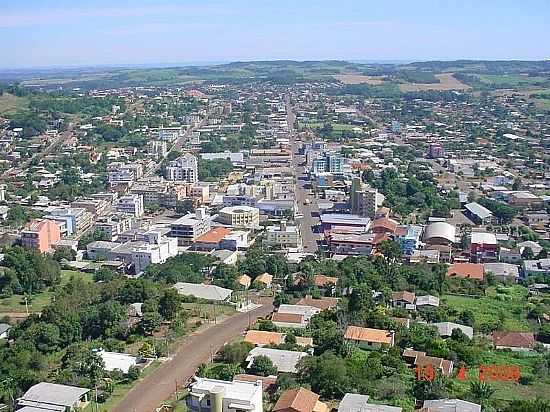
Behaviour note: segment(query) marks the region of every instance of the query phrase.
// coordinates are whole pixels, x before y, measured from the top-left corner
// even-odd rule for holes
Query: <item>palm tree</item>
[[[470,387],[470,391],[474,400],[482,405],[486,403],[495,393],[495,389],[485,382],[479,381],[480,382],[471,382]]]

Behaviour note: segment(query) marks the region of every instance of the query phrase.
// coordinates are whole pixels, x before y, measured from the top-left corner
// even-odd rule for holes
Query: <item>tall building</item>
[[[153,140],[149,142],[148,142],[147,146],[149,154],[154,156],[155,158],[160,159],[164,158],[167,154],[167,142],[165,141]]]
[[[344,159],[341,154],[337,153],[325,153],[320,157],[313,159],[312,164],[312,170],[314,174],[326,172],[338,174],[343,173],[344,163]]]
[[[350,198],[351,202],[351,213],[357,215],[374,219],[380,202],[380,197],[377,190],[369,187],[362,182],[360,177],[355,177],[352,179],[351,194]]]
[[[43,253],[50,251],[53,245],[60,240],[60,230],[58,224],[50,220],[45,219],[41,220],[32,220],[21,233],[21,244],[26,247],[38,250]]]
[[[441,144],[439,143],[430,143],[428,150],[428,157],[432,159],[435,159],[440,158],[444,156],[444,150]]]
[[[193,154],[187,153],[175,160],[170,162],[166,168],[165,175],[166,179],[176,181],[184,181],[190,183],[194,183],[198,181],[198,164],[197,159]]]
[[[170,225],[171,230],[169,236],[178,238],[178,243],[181,245],[188,245],[194,242],[199,237],[207,232],[211,229],[211,217],[206,213],[206,209],[202,208],[197,208],[195,212],[186,215],[180,218]]]
[[[117,205],[117,212],[124,213],[130,215],[136,218],[141,218],[144,214],[144,205],[143,196],[138,194],[131,194],[119,198],[119,202]]]

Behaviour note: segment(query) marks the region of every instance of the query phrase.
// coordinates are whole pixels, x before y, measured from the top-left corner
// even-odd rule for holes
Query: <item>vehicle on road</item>
[[[309,205],[311,203],[310,199],[305,199],[303,203],[305,205]]]

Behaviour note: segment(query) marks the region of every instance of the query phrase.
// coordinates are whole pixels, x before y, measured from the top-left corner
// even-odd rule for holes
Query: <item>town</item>
[[[137,84],[78,78],[55,85],[55,80],[23,79],[0,86],[0,209],[2,250],[0,256],[0,399],[7,411],[96,411],[411,412],[545,411],[550,409],[550,156],[550,94],[550,62],[524,64],[481,62],[473,68],[466,62],[430,62],[391,67],[334,62],[287,63],[290,68],[278,75],[276,63],[235,63],[237,69],[259,73],[249,78],[232,78],[233,64],[211,68],[206,79],[181,85],[143,81]]]

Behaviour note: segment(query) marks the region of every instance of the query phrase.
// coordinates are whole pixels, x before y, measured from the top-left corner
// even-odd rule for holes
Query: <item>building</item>
[[[444,376],[448,377],[452,376],[454,365],[453,361],[444,359],[439,357],[427,356],[425,352],[418,351],[410,349],[404,349],[403,356],[407,362],[417,367],[421,368],[428,367],[432,367]]]
[[[144,206],[143,195],[133,194],[131,195],[127,195],[120,197],[118,203],[116,207],[118,212],[126,214],[136,218],[142,217],[145,213]]]
[[[194,213],[190,213],[178,219],[170,225],[170,236],[178,238],[178,243],[181,245],[189,245],[195,242],[199,237],[208,232],[211,228],[211,218],[206,212],[206,208],[197,208]]]
[[[139,358],[136,357],[129,354],[120,353],[116,352],[109,352],[102,350],[98,350],[97,353],[102,359],[105,365],[104,369],[107,371],[119,370],[126,374],[129,372],[130,368],[136,366],[139,362]]]
[[[120,185],[127,186],[131,186],[135,180],[140,179],[143,175],[143,166],[139,163],[125,164],[118,162],[109,164],[107,169],[108,173],[108,181],[112,189]]]
[[[534,348],[535,344],[535,340],[534,336],[532,332],[521,332],[499,331],[494,331],[492,335],[492,340],[494,345],[496,349],[509,349],[514,352],[521,352],[530,351]]]
[[[378,404],[372,404],[368,403],[369,397],[368,395],[346,393],[343,398],[338,407],[338,412],[401,412],[402,408],[398,407],[382,405]]]
[[[283,392],[274,406],[272,412],[329,412],[330,408],[324,403],[319,400],[319,395],[309,390],[302,388],[295,389],[289,389]]]
[[[109,216],[98,219],[95,224],[94,228],[102,233],[105,239],[109,241],[116,241],[119,235],[131,229],[133,224],[134,220],[133,216],[125,214],[114,214]]]
[[[417,307],[415,306],[416,296],[414,292],[405,291],[396,292],[392,293],[391,303],[393,307],[398,307],[410,310],[413,310]]]
[[[477,263],[454,263],[449,266],[447,272],[447,276],[453,278],[467,279],[471,279],[480,281],[484,281],[484,265]]]
[[[230,300],[233,290],[224,288],[214,285],[197,284],[182,282],[178,282],[173,286],[177,291],[180,295],[187,296],[193,296],[197,298],[202,299],[221,302]]]
[[[272,322],[279,327],[304,328],[308,325],[310,320],[314,315],[318,314],[321,310],[315,307],[303,305],[299,305],[281,304],[278,309],[277,312],[272,315]]]
[[[9,324],[5,323],[0,323],[0,339],[7,339],[8,337],[9,331],[11,328],[11,326]]]
[[[413,225],[408,225],[404,234],[397,237],[397,241],[399,244],[404,255],[409,256],[416,250],[420,248],[421,244],[421,238],[423,229],[421,226]]]
[[[197,412],[240,412],[244,411],[251,412],[263,412],[263,390],[262,381],[251,382],[234,380],[233,382],[197,377],[195,382],[191,385],[189,395],[186,400],[187,407],[190,411]]]
[[[255,228],[259,227],[259,209],[255,207],[247,206],[231,206],[222,208],[219,212],[219,222],[235,227],[240,227]]]
[[[416,308],[420,310],[424,308],[435,308],[439,307],[440,301],[441,300],[437,297],[432,295],[422,295],[416,297],[416,301],[415,304]]]
[[[250,368],[256,356],[265,356],[269,358],[277,369],[278,373],[296,373],[297,371],[296,366],[300,360],[309,354],[305,352],[290,351],[260,347],[254,347],[249,353],[246,359],[247,364],[247,368]]]
[[[41,220],[35,219],[28,224],[21,232],[21,244],[26,247],[37,250],[40,252],[45,253],[51,250],[53,245],[58,242],[61,238],[60,230],[58,224],[54,221],[45,219]]]
[[[378,207],[383,202],[383,196],[379,195],[377,189],[371,188],[366,185],[362,182],[360,177],[354,177],[352,181],[350,199],[350,203],[351,213],[363,217],[367,217],[371,219],[375,218]]]
[[[428,245],[453,245],[456,241],[456,227],[448,223],[444,222],[435,222],[426,226],[423,237],[424,242]]]
[[[486,233],[475,232],[471,233],[470,250],[470,257],[473,262],[479,262],[496,261],[499,255],[498,252],[498,243],[495,234],[491,233]]]
[[[197,159],[194,155],[187,153],[177,159],[173,161],[169,162],[165,169],[165,177],[167,180],[178,181],[184,181],[190,183],[196,183],[198,180],[198,164]]]
[[[438,323],[432,323],[429,325],[434,327],[438,330],[438,334],[442,337],[447,338],[451,336],[453,331],[457,329],[463,332],[468,338],[473,339],[473,328],[469,326],[459,324],[451,322],[440,322]]]
[[[493,263],[484,263],[484,269],[485,273],[492,273],[495,277],[497,279],[505,282],[509,281],[514,282],[518,282],[520,277],[519,269],[518,265],[500,262],[495,262]]]
[[[321,230],[324,231],[335,229],[349,228],[353,228],[362,230],[363,232],[367,232],[370,227],[371,223],[371,219],[367,217],[363,217],[358,215],[346,214],[323,214],[320,216],[321,224]]]
[[[338,303],[338,298],[330,297],[322,297],[318,299],[314,299],[311,295],[305,295],[307,296],[302,298],[295,304],[300,305],[305,305],[315,307],[321,310],[328,310],[336,307]]]
[[[481,405],[470,402],[457,399],[438,399],[436,400],[425,400],[423,403],[423,409],[420,410],[420,412],[481,412],[482,410]]]
[[[493,220],[493,215],[491,211],[476,202],[472,202],[465,205],[465,209],[464,214],[475,223],[478,225],[485,225],[490,224]]]
[[[355,326],[348,326],[345,333],[344,338],[348,341],[352,342],[362,347],[374,349],[384,347],[392,347],[394,344],[394,334],[392,331],[370,328],[366,328]]]
[[[166,141],[158,140],[152,140],[148,142],[147,147],[148,153],[152,156],[157,159],[163,159],[167,154],[167,143]]]
[[[546,259],[532,260],[523,260],[523,271],[525,276],[541,274],[546,275],[550,274],[550,258],[544,258]]]
[[[266,229],[266,237],[263,242],[267,246],[275,246],[283,248],[295,248],[302,249],[302,239],[299,231],[297,226],[287,226],[286,220],[282,220],[279,226],[271,226]]]
[[[285,339],[285,335],[283,333],[266,331],[254,330],[248,330],[243,340],[256,346],[274,345],[278,345],[284,343]]]
[[[231,231],[224,227],[216,227],[202,235],[197,238],[193,245],[193,249],[198,250],[211,251],[220,247],[221,242]]]
[[[53,220],[61,223],[61,225],[65,230],[64,236],[79,236],[88,231],[93,225],[93,214],[84,208],[70,207],[72,208],[55,208],[50,210],[48,214],[43,217],[46,219]]]
[[[259,286],[265,288],[271,288],[273,279],[273,275],[270,274],[266,272],[254,278],[254,283]]]
[[[22,411],[35,412],[49,412],[53,411],[76,412],[85,408],[89,402],[88,394],[90,389],[44,382],[42,382],[32,386],[21,398],[17,399],[17,409]]]
[[[427,157],[433,159],[441,158],[444,157],[444,151],[443,146],[439,143],[430,143],[428,149]]]

